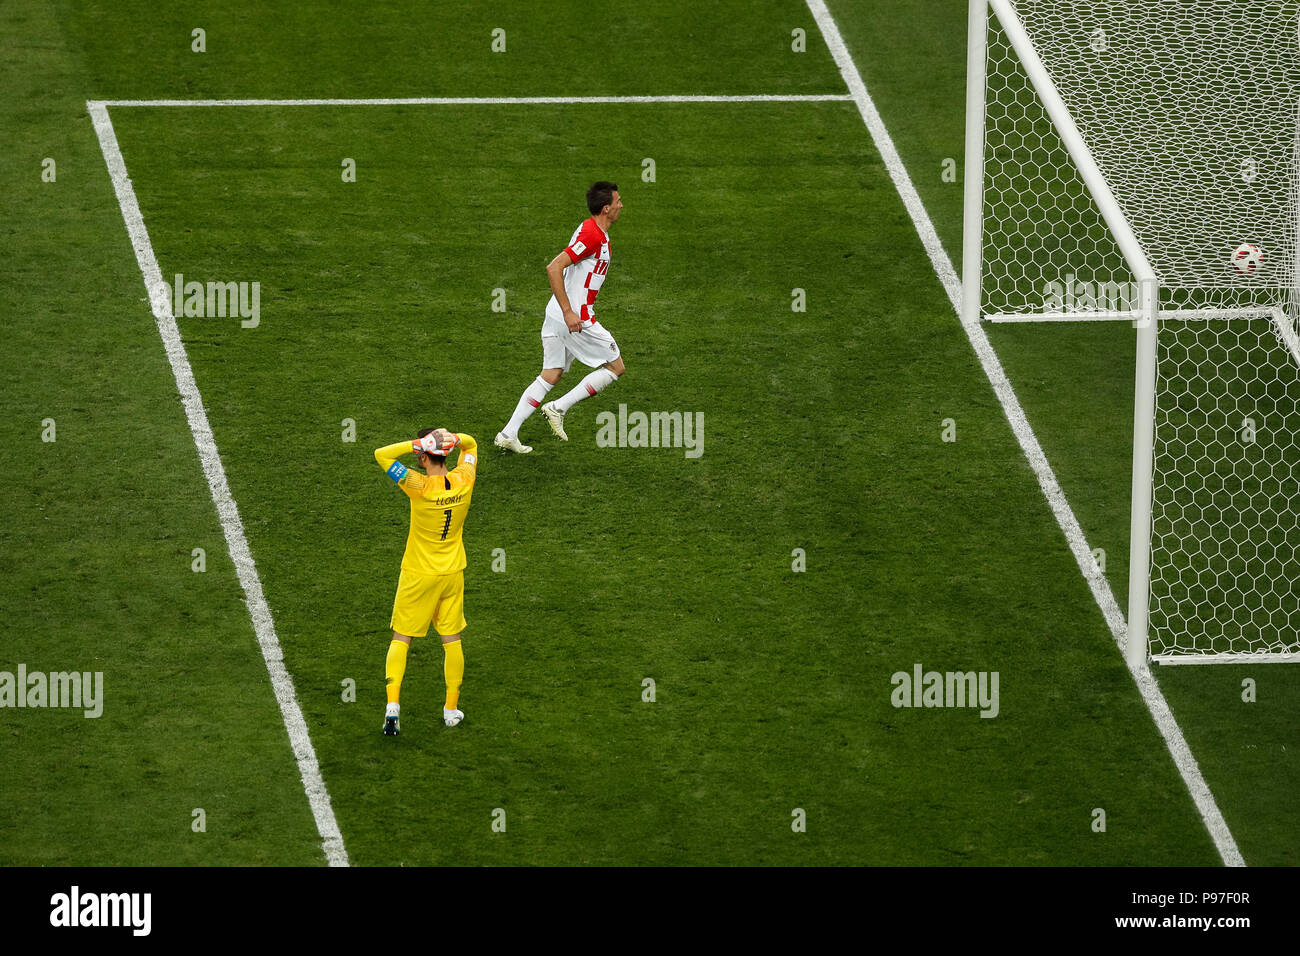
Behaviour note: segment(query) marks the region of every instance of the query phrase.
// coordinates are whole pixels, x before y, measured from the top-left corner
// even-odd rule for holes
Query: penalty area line
[[[1123,650],[1128,626],[1106,579],[1092,556],[1091,549],[1001,364],[980,323],[961,323],[1016,437],[1118,647]],[[929,216],[834,21],[823,0],[805,0],[853,98],[956,314],[961,316],[961,281],[946,253]],[[1225,865],[1245,867],[1245,862],[1190,749],[1163,694],[1148,667],[1130,664],[1126,664],[1208,831]]]
[[[794,94],[670,95],[605,96],[463,97],[363,98],[243,99],[196,99],[90,100],[88,106],[121,107],[235,107],[258,106],[278,107],[309,106],[498,105],[643,104],[674,103],[729,103],[836,102],[853,101],[850,94]]]
[[[163,280],[105,103],[101,101],[88,101],[87,105],[130,238],[194,440],[257,637],[329,865],[349,866],[348,857],[290,674],[284,664],[283,654],[243,527],[173,312],[169,288]]]

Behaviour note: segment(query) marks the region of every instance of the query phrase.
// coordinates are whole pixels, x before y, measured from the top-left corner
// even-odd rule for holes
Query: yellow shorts
[[[400,575],[391,622],[392,629],[397,633],[412,637],[425,637],[432,622],[438,634],[444,636],[460,633],[467,625],[463,612],[464,596],[463,570],[443,575],[427,576],[403,569]]]

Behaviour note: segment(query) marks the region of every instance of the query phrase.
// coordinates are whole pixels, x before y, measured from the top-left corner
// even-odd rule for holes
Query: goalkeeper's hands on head
[[[443,443],[436,432],[433,432],[412,441],[412,450],[417,453],[421,453],[435,455],[443,455],[442,448]]]
[[[412,448],[414,452],[446,457],[459,443],[459,437],[445,429],[438,428],[424,437],[413,441]]]

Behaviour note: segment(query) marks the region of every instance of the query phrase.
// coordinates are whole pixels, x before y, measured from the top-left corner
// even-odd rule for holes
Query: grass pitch
[[[851,102],[506,106],[113,108],[111,116],[164,277],[261,283],[261,323],[181,318],[180,326],[351,859],[355,864],[1217,864],[1218,859]],[[5,155],[5,367],[0,470],[12,490],[2,553],[4,667],[105,672],[105,716],[0,709],[7,768],[0,803],[0,861],[12,864],[322,864],[319,841],[84,102],[100,98],[845,92],[810,14],[801,3],[721,4],[707,16],[646,1],[608,5],[609,46],[588,71],[590,32],[571,3],[494,19],[459,4],[377,9],[361,29],[336,6],[301,12],[234,3],[211,15],[142,16],[147,5],[13,4],[1,14],[14,62],[3,110],[15,144]],[[467,536],[464,726],[441,728],[441,655],[433,639],[416,640],[403,689],[403,737],[381,738],[384,648],[406,526],[406,502],[375,466],[371,450],[432,423],[471,432],[485,445]],[[1119,330],[998,329],[994,342],[1093,545],[1108,548],[1110,581],[1124,593],[1132,339]],[[965,4],[873,8],[830,6],[951,254],[959,250],[960,185],[942,181],[941,159],[960,154]],[[562,445],[536,415],[524,428],[533,456],[505,457],[489,444],[538,366],[546,265],[584,215],[581,191],[596,177],[618,181],[625,200],[600,314],[625,353],[627,376],[571,413]],[[1260,702],[1240,703],[1238,667],[1158,674],[1249,863],[1293,863],[1299,840],[1284,811],[1298,771],[1284,749],[1297,682],[1286,668],[1258,669]],[[891,707],[891,674],[924,669],[999,672],[1000,713]],[[704,413],[704,453],[596,446],[596,413],[618,408]],[[58,159],[57,183],[38,176],[45,155]],[[189,50],[196,26],[206,28],[207,53]],[[44,418],[57,421],[57,442],[39,441]],[[791,52],[793,29],[807,30],[807,52]],[[1107,810],[1107,832],[1092,832],[1093,809]]]

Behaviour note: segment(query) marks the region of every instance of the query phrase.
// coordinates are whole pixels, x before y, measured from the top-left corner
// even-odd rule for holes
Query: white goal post
[[[1300,0],[969,0],[963,247],[962,322],[1128,321],[1137,329],[1126,656],[1132,664],[1300,660],[1300,290]]]

